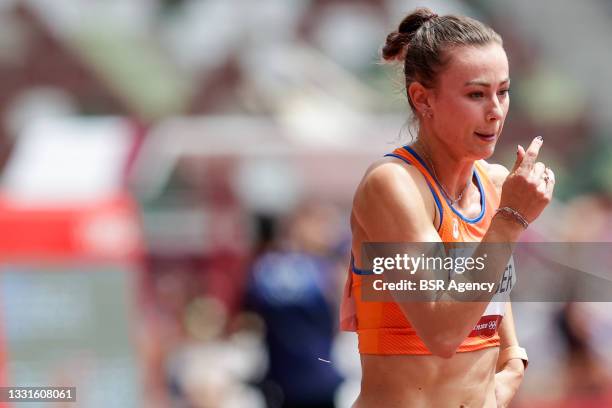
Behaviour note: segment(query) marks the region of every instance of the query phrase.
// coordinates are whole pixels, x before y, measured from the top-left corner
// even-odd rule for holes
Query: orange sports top
[[[431,353],[416,333],[396,302],[361,301],[361,280],[363,275],[373,273],[355,268],[352,257],[344,290],[340,313],[340,325],[342,330],[357,332],[360,353],[380,355],[430,355]],[[475,162],[474,174],[481,196],[481,212],[476,218],[470,219],[466,218],[450,205],[422,158],[421,158],[409,145],[395,150],[386,156],[395,157],[417,168],[426,179],[439,211],[441,221],[438,230],[442,242],[479,242],[485,234],[499,204],[499,194],[479,162]],[[458,348],[457,352],[467,352],[500,345],[497,331],[505,310],[505,302],[509,300],[509,293],[515,283],[514,268],[512,257],[502,277],[506,284],[501,285],[473,330]]]

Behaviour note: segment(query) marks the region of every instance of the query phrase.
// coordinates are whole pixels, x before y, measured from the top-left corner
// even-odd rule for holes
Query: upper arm
[[[503,318],[500,326],[498,332],[500,339],[500,352],[508,347],[515,346],[519,346],[519,342],[516,334],[515,323],[514,321],[511,303],[509,300],[506,304],[505,314]],[[496,372],[501,371],[504,367],[502,366],[502,362],[498,359],[496,366]]]
[[[511,302],[507,301],[506,304],[505,313],[501,324],[499,328],[500,344],[500,349],[506,348],[510,346],[515,346],[519,345],[516,333],[512,309]]]

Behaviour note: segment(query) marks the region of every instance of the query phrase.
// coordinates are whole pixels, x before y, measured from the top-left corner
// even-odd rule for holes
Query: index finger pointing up
[[[536,136],[531,143],[525,153],[525,156],[521,164],[521,167],[526,168],[530,170],[535,164],[541,147],[543,143],[543,139],[542,136]]]

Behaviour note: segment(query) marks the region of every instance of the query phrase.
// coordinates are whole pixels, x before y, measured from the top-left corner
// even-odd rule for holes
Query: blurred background
[[[545,136],[541,157],[557,174],[556,198],[524,239],[536,241],[612,241],[612,54],[605,51],[612,36],[612,6],[604,0],[429,1],[389,0],[0,0],[0,384],[5,385],[76,385],[78,407],[349,407],[359,391],[360,371],[355,334],[338,332],[337,309],[346,273],[350,242],[349,215],[353,192],[369,164],[394,148],[410,142],[408,110],[398,69],[379,64],[379,50],[387,34],[416,6],[427,5],[439,14],[461,13],[487,22],[502,35],[510,59],[512,83],[510,113],[493,161],[511,166],[517,144],[527,145],[536,134]],[[606,303],[523,303],[513,305],[520,343],[529,350],[530,367],[512,407],[612,407],[612,312]]]

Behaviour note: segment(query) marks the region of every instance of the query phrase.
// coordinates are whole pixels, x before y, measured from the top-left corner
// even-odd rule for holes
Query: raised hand
[[[500,202],[500,208],[507,207],[517,212],[529,223],[535,220],[541,213],[551,200],[555,183],[555,177],[553,172],[550,168],[546,167],[544,163],[537,161],[538,154],[543,142],[542,136],[535,137],[526,151],[520,146],[518,146],[517,153],[517,159],[510,173],[503,184]]]

